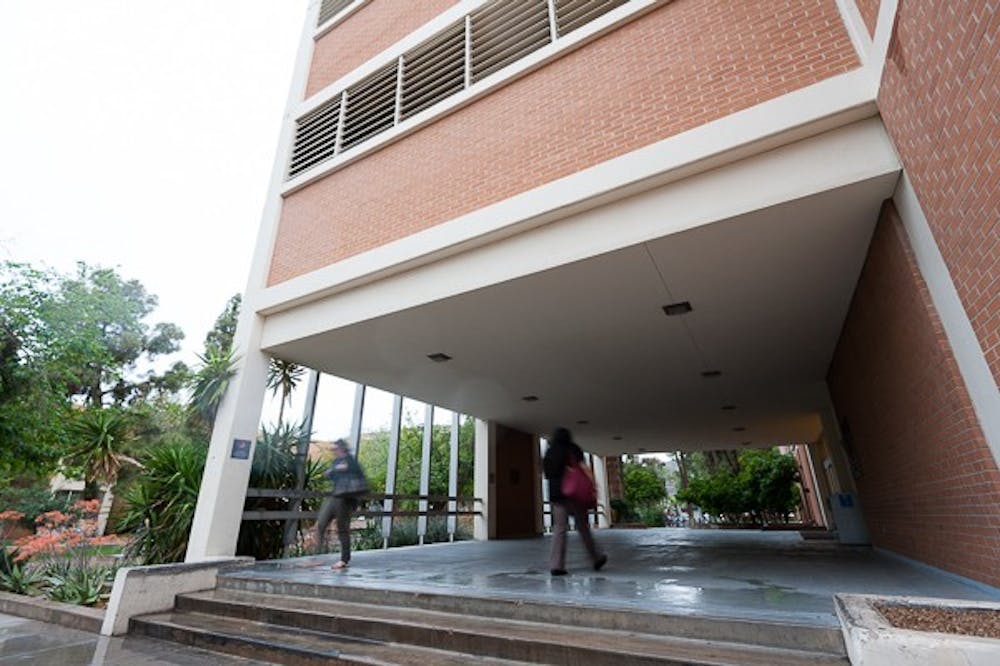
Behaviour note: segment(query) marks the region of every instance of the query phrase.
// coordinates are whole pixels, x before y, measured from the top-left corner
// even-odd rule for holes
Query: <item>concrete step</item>
[[[291,597],[233,590],[218,590],[177,596],[176,612],[169,617],[143,618],[136,628],[149,634],[151,624],[176,633],[175,625],[185,618],[195,618],[188,624],[207,632],[210,626],[201,618],[214,618],[214,623],[245,624],[259,634],[265,626],[269,644],[279,643],[285,631],[293,638],[307,636],[310,644],[296,647],[296,655],[304,648],[320,656],[327,649],[345,650],[337,643],[347,637],[367,645],[393,645],[399,653],[431,649],[447,654],[459,653],[467,664],[472,655],[524,662],[573,665],[578,664],[656,666],[681,664],[763,666],[848,664],[843,655],[811,651],[785,649],[724,641],[712,641],[558,623],[520,620],[423,609],[414,607],[359,603],[325,599]]]
[[[425,666],[429,664],[444,666],[464,666],[470,664],[481,664],[485,666],[516,666],[524,663],[507,660],[364,639],[279,625],[272,625],[238,618],[193,612],[174,612],[132,618],[129,632],[261,661],[298,666],[327,665],[350,665]]]
[[[839,626],[820,626],[795,622],[643,612],[635,610],[550,603],[542,601],[464,596],[430,592],[325,584],[241,575],[234,572],[218,577],[217,590],[224,591],[263,593],[288,598],[327,600],[450,613],[462,616],[534,622],[709,641],[716,641],[842,656],[847,656]]]

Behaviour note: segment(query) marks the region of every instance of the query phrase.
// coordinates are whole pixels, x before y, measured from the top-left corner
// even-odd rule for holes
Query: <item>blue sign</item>
[[[234,439],[231,454],[231,458],[236,459],[242,459],[244,460],[249,459],[251,447],[251,440]]]

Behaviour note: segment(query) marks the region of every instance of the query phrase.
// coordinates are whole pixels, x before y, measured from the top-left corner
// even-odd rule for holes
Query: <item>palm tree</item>
[[[67,462],[82,467],[87,481],[94,483],[102,490],[102,500],[98,520],[98,534],[103,534],[113,498],[112,492],[122,466],[127,463],[142,468],[142,464],[125,453],[135,438],[131,421],[126,414],[115,408],[100,408],[90,407],[79,413],[69,426],[69,433],[75,441],[67,457]]]
[[[231,349],[212,349],[207,351],[205,356],[198,355],[201,365],[196,372],[192,384],[192,393],[188,403],[191,409],[201,417],[211,429],[219,407],[231,380],[236,373],[236,367],[238,359],[234,357]]]
[[[281,398],[277,426],[281,426],[283,422],[283,414],[286,403],[290,401],[291,394],[301,380],[306,368],[289,361],[273,358],[269,367],[267,382],[267,387],[272,390],[272,395],[281,392]]]

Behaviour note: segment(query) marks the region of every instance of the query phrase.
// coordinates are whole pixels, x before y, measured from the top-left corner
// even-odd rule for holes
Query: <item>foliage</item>
[[[97,515],[99,508],[99,500],[81,500],[74,503],[67,512],[53,510],[36,517],[36,532],[18,539],[14,545],[19,549],[18,560],[24,560],[40,555],[47,557],[75,551],[82,548],[121,543],[118,536],[97,537]]]
[[[688,487],[677,492],[677,500],[699,506],[703,511],[728,523],[741,523],[747,518],[754,523],[776,522],[787,520],[787,514],[795,508],[797,500],[794,484],[797,477],[797,467],[793,457],[773,449],[760,450],[750,449],[738,453],[738,473],[733,473],[725,465],[690,480]]]
[[[25,487],[10,487],[0,492],[0,507],[6,507],[6,511],[0,514],[0,521],[5,520],[4,515],[16,513],[19,517],[15,519],[8,518],[8,520],[15,520],[25,527],[34,528],[38,517],[50,511],[69,511],[72,502],[67,498],[54,495],[47,487],[39,485],[32,485]]]
[[[138,467],[142,466],[137,460],[125,453],[134,439],[133,425],[127,413],[117,408],[98,408],[90,407],[80,412],[70,424],[69,431],[75,442],[67,455],[67,461],[82,467],[87,480],[109,487],[113,486],[117,480],[119,471],[125,463]]]
[[[624,463],[622,472],[625,499],[633,506],[649,505],[661,501],[666,497],[665,480],[660,466],[649,460],[645,461],[628,460]]]
[[[269,489],[290,489],[296,486],[296,451],[299,440],[303,435],[301,425],[279,424],[272,427],[263,427],[255,447],[249,484],[250,488]],[[274,559],[280,557],[284,549],[282,520],[262,520],[258,521],[243,521],[237,543],[237,554],[253,556],[258,559]],[[244,510],[261,511],[289,510],[292,502],[289,498],[247,498]],[[309,461],[305,471],[305,490],[314,490],[325,486],[323,474],[325,465],[317,461]],[[304,502],[304,509],[317,509],[319,502],[316,498]]]
[[[118,525],[119,530],[132,533],[126,549],[127,556],[143,564],[156,564],[181,561],[185,554],[205,464],[207,449],[203,444],[197,443],[179,433],[164,438],[162,445],[152,450],[146,460],[144,473],[126,490],[124,497],[128,509]]]
[[[87,606],[93,606],[109,597],[117,569],[117,565],[103,565],[84,559],[76,561],[67,558],[60,561],[56,560],[41,568],[40,572],[45,582],[45,595],[55,601]]]
[[[401,427],[398,451],[395,495],[419,495],[419,480],[423,440],[423,426],[408,422]],[[370,486],[372,494],[384,494],[387,469],[390,433],[386,430],[363,434],[358,454],[358,460],[370,481]],[[429,495],[448,496],[448,487],[450,452],[450,426],[436,425],[432,428]],[[458,497],[469,497],[473,495],[473,475],[474,425],[471,417],[466,417],[460,422],[459,435]],[[396,503],[399,509],[409,505]],[[445,508],[433,503],[432,508]]]
[[[16,594],[32,596],[37,596],[41,594],[46,581],[43,573],[35,567],[30,566],[23,562],[15,562],[8,572],[0,572],[0,589]]]
[[[191,394],[189,405],[193,412],[211,427],[214,422],[218,409],[232,379],[235,375],[238,359],[234,357],[231,349],[224,350],[208,350],[204,356],[198,356],[201,365],[196,369],[191,382]]]
[[[635,510],[635,519],[647,527],[655,528],[665,526],[664,506],[663,502],[656,502],[637,506]]]
[[[213,327],[206,336],[204,346],[206,356],[215,353],[226,353],[231,352],[241,306],[241,294],[236,294],[228,300],[223,311],[217,318]]]
[[[177,326],[168,323],[150,324],[146,321],[158,301],[138,281],[122,279],[115,270],[79,264],[75,273],[66,275],[10,262],[0,263],[0,485],[25,477],[43,478],[54,471],[71,437],[66,428],[80,402],[96,409],[111,404],[121,407],[134,405],[152,396],[177,391],[186,379],[187,368],[178,362],[160,375],[150,369],[158,358],[176,351],[183,334]]]
[[[272,358],[269,366],[267,380],[267,387],[274,394],[281,393],[281,399],[279,407],[278,426],[282,425],[285,406],[289,401],[292,393],[300,382],[306,369],[292,362],[276,358]]]

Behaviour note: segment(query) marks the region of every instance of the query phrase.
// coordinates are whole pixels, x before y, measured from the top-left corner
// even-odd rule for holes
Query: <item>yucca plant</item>
[[[8,572],[0,572],[0,589],[17,594],[31,596],[37,596],[41,594],[46,581],[43,572],[32,566],[21,562],[14,562]]]
[[[231,349],[210,349],[205,356],[197,356],[201,364],[196,371],[191,386],[191,396],[189,402],[191,409],[203,419],[210,427],[214,422],[217,411],[232,379],[237,371],[238,358],[234,356]]]
[[[132,424],[128,416],[117,408],[91,408],[80,412],[70,425],[69,432],[74,442],[66,459],[68,463],[82,467],[88,480],[107,488],[113,487],[123,465],[127,464],[142,468],[140,463],[126,453],[134,440]]]
[[[133,533],[125,550],[126,556],[144,564],[154,564],[180,561],[184,558],[205,464],[206,447],[178,436],[152,451],[146,461],[144,474],[135,480],[124,494],[127,509],[118,526],[119,531]]]

